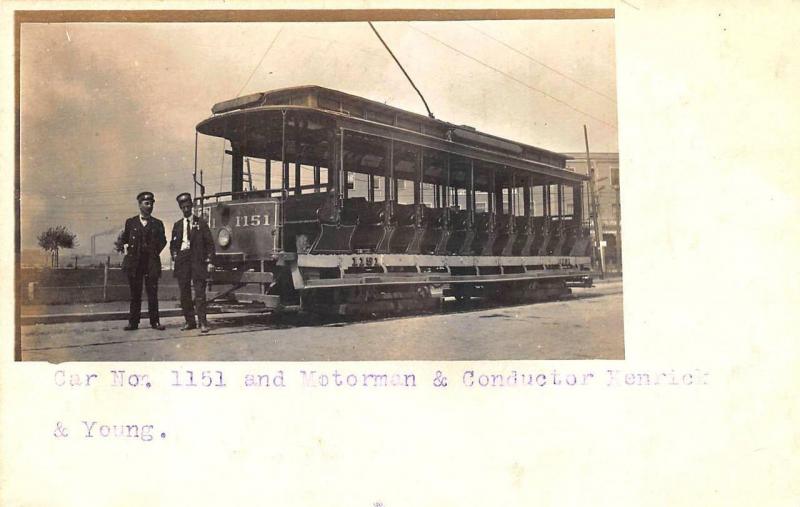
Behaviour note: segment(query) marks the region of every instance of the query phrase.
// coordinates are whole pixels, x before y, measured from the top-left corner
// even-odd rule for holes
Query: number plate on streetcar
[[[276,251],[278,247],[278,205],[277,201],[261,201],[255,202],[250,201],[246,202],[226,202],[210,207],[210,216],[209,223],[215,240],[219,231],[224,228],[230,231],[231,241],[229,246],[224,249],[218,249],[218,253],[243,253],[247,256],[252,256],[256,257]]]

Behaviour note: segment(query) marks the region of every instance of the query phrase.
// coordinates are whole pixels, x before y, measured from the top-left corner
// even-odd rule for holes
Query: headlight
[[[231,237],[231,233],[229,229],[223,227],[218,234],[218,242],[221,247],[227,247],[230,243]]]

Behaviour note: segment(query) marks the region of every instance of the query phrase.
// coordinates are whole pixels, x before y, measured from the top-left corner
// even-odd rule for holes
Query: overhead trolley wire
[[[417,93],[421,99],[427,111],[430,118],[435,118],[422,94],[403,67],[397,58],[383,39],[378,32],[372,23],[368,21],[369,26],[397,64],[411,85]]]
[[[454,47],[421,29],[409,24],[410,27],[455,52],[471,60],[496,72],[513,81],[541,94],[550,99],[557,102],[582,115],[591,118],[616,130],[616,125],[585,111],[578,108],[565,101],[531,85],[513,76]]]
[[[267,55],[270,51],[283,30],[284,26],[281,26],[273,39],[263,54],[261,58],[253,70],[250,75],[237,93],[237,97],[241,95],[242,92],[250,81],[256,72],[263,62]]]
[[[266,49],[255,67],[235,96],[240,96],[263,62],[285,27],[281,26]],[[220,180],[219,191],[222,192],[222,187],[224,180],[223,173],[224,175],[225,149],[225,140],[223,137],[222,142],[222,155],[220,163]]]
[[[576,84],[581,87],[607,99],[616,105],[616,100],[612,97],[605,94],[593,88],[546,64],[517,49],[501,40],[468,23],[465,25],[480,33],[486,37],[498,43],[520,55],[530,60]]]

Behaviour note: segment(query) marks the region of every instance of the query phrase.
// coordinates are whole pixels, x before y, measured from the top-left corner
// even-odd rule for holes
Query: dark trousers
[[[186,322],[192,325],[196,325],[195,314],[200,324],[207,324],[206,315],[206,287],[207,283],[205,279],[196,279],[192,280],[191,277],[179,277],[178,282],[180,293],[181,308]],[[194,300],[192,300],[192,288],[194,288]]]
[[[158,287],[158,278],[147,275],[147,271],[146,266],[140,265],[133,275],[128,277],[130,292],[130,298],[129,321],[130,324],[138,325],[141,314],[142,288],[144,284],[147,293],[149,318],[151,325],[159,324]]]

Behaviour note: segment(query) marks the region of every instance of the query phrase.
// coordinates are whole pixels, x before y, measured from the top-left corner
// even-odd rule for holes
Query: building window
[[[611,167],[610,172],[610,178],[612,187],[617,188],[619,187],[619,168],[617,167]]]

